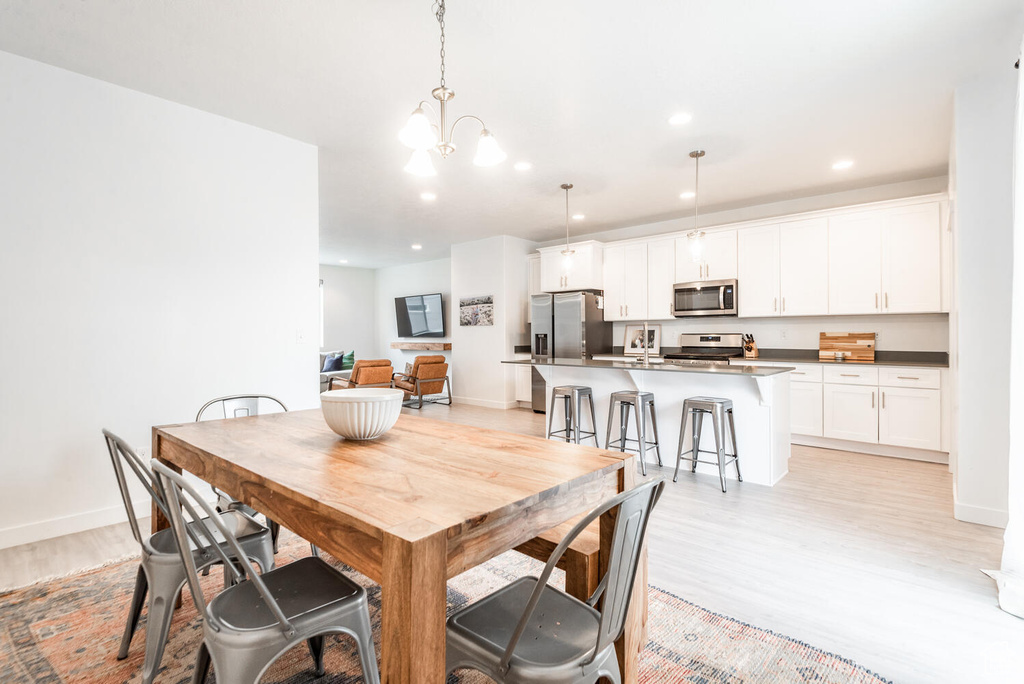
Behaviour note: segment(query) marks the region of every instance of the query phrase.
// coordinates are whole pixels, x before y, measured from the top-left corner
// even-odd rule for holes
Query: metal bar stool
[[[596,418],[591,387],[572,385],[563,385],[552,388],[551,403],[547,438],[559,435],[564,435],[564,441],[569,442],[581,443],[581,439],[594,438],[596,446],[600,446],[596,432]],[[580,423],[581,402],[585,398],[589,401],[592,424],[592,431],[583,431]],[[565,430],[552,431],[555,405],[557,399],[563,399],[563,405]]]
[[[642,474],[646,477],[646,454],[651,448],[655,449],[658,465],[662,466],[653,393],[630,390],[612,392],[610,399],[606,438],[606,449],[612,449],[616,444],[621,452],[627,451],[627,442],[636,442]],[[627,438],[630,408],[632,408],[636,418],[637,430],[637,439]],[[619,439],[611,442],[611,435],[616,405],[618,405],[620,417],[619,422]],[[647,441],[647,434],[645,416],[649,414],[654,441]]]
[[[738,460],[738,454],[732,401],[727,399],[699,396],[689,398],[684,401],[676,465],[673,477],[673,483],[677,479],[681,461],[686,460],[691,463],[691,472],[696,472],[697,462],[718,466],[722,491],[726,492],[725,466],[731,461],[735,463],[738,482],[742,482]],[[715,452],[699,449],[703,419],[706,414],[711,414],[716,450]],[[683,451],[687,417],[692,416],[692,445],[689,451]],[[725,452],[725,421],[728,416],[728,426],[733,449],[732,455]],[[716,461],[699,460],[699,453],[716,454]],[[684,458],[684,453],[689,453],[690,457]]]

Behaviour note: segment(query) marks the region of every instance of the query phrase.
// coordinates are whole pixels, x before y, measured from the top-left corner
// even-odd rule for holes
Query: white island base
[[[605,446],[610,396],[614,391],[635,390],[651,392],[654,396],[662,463],[674,469],[679,442],[683,403],[688,397],[707,396],[731,399],[733,404],[740,468],[744,483],[772,486],[787,474],[790,453],[789,372],[782,372],[771,375],[697,372],[680,368],[626,368],[624,364],[600,364],[591,361],[579,366],[550,365],[542,362],[534,364],[546,381],[546,425],[552,415],[551,388],[558,385],[584,385],[592,388],[597,419],[596,430],[601,448]],[[705,416],[700,448],[714,452],[714,435],[710,418]],[[561,401],[555,409],[553,430],[565,429]],[[717,465],[698,464],[699,472],[718,476]],[[590,418],[585,401],[581,416],[582,429],[590,430]],[[688,463],[684,461],[680,469],[680,481],[691,476]],[[691,427],[688,423],[683,450],[690,449]],[[618,412],[616,412],[611,439],[618,440]],[[630,415],[629,437],[635,438],[635,415]],[[726,469],[727,478],[736,480],[735,466],[729,464]],[[647,453],[647,463],[656,463],[656,457],[653,449]],[[713,454],[701,454],[701,459],[715,461]],[[727,452],[731,452],[732,446],[727,434]]]

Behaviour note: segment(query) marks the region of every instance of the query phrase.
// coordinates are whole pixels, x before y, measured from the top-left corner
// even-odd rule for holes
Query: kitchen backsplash
[[[947,352],[949,348],[948,314],[925,314],[903,315],[887,314],[876,316],[841,316],[774,318],[748,318],[726,317],[687,318],[668,321],[650,321],[662,326],[662,346],[678,346],[680,333],[710,332],[715,333],[752,333],[760,348],[818,349],[819,332],[877,332],[876,349],[888,351],[932,351]],[[626,326],[637,323],[614,323],[614,345],[620,347],[623,343]]]

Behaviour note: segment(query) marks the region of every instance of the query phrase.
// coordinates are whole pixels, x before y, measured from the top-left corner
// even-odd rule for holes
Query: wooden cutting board
[[[875,362],[875,333],[831,333],[821,332],[819,336],[819,360],[834,360],[835,352],[840,351],[845,353],[844,358],[848,361]]]

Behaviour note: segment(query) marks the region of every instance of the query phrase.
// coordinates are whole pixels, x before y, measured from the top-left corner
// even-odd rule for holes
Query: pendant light
[[[429,106],[425,101],[421,101],[411,114],[406,125],[399,133],[400,142],[414,151],[404,170],[416,176],[432,176],[437,175],[428,150],[434,149],[444,159],[457,149],[453,140],[454,129],[463,119],[475,119],[482,127],[477,144],[477,150],[472,163],[478,166],[493,166],[505,160],[506,154],[502,151],[494,137],[480,118],[473,115],[460,116],[448,127],[447,103],[455,97],[455,91],[446,86],[445,75],[445,0],[437,0],[434,5],[436,18],[440,28],[440,85],[430,93],[439,103],[439,125],[432,124],[427,114]]]
[[[690,242],[690,248],[691,258],[694,263],[703,261],[704,235],[704,231],[699,230],[698,223],[699,185],[699,159],[705,156],[705,151],[701,150],[694,150],[689,153],[690,158],[694,159],[695,163],[694,206],[694,222],[693,229],[686,235]]]
[[[572,257],[575,252],[569,245],[569,190],[573,189],[573,184],[569,183],[565,183],[560,186],[565,192],[565,218],[566,240],[565,249],[560,253],[564,256],[563,263],[564,267],[567,271],[572,265]]]

